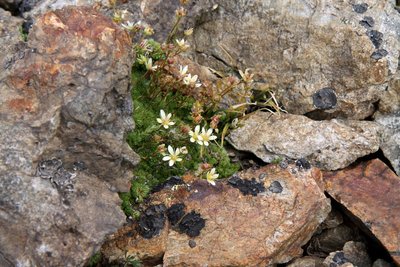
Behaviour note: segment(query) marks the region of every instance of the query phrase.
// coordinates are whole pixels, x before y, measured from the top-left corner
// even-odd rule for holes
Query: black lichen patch
[[[191,212],[185,215],[180,222],[178,227],[180,232],[186,234],[190,237],[195,237],[199,235],[201,230],[205,227],[205,219],[202,218],[200,214],[195,212],[196,211],[191,211]]]
[[[258,196],[256,195],[262,192],[265,192],[265,188],[263,184],[258,182],[257,182],[255,178],[253,178],[250,180],[246,180],[242,179],[238,176],[232,176],[228,181],[229,184],[235,188],[239,189],[242,194],[247,195],[249,195]]]
[[[185,204],[183,203],[176,203],[178,204],[173,204],[171,207],[167,209],[167,215],[168,219],[171,224],[172,225],[176,225],[181,219],[185,214]]]
[[[374,27],[375,23],[374,19],[373,18],[369,16],[366,16],[359,22],[363,27],[370,28]]]
[[[371,58],[375,60],[378,60],[388,55],[388,52],[384,49],[379,49],[375,51],[371,54]]]
[[[277,193],[277,194],[282,192],[283,190],[283,188],[279,181],[275,181],[273,182],[272,182],[268,189],[269,191],[273,193]]]
[[[298,168],[305,169],[310,169],[311,167],[311,165],[306,159],[302,158],[297,160],[296,161],[295,163]]]
[[[73,163],[73,170],[76,171],[83,171],[87,169],[87,167],[85,163],[86,162],[81,161],[77,161]]]
[[[192,240],[189,240],[188,244],[190,248],[193,248],[197,246],[195,245],[197,245],[195,241],[191,239]]]
[[[331,88],[327,87],[319,90],[313,95],[313,105],[319,109],[323,109],[323,110],[327,109],[331,109],[335,107],[337,103],[337,99],[335,91]]]
[[[184,182],[180,177],[176,176],[173,176],[169,178],[169,179],[162,183],[154,187],[151,192],[153,193],[158,192],[165,188],[171,188],[176,185],[180,185],[185,183]]]
[[[160,232],[164,227],[166,218],[165,219],[165,215],[166,207],[162,204],[158,205],[154,205],[147,208],[141,215],[138,222],[138,231],[141,236],[147,239],[149,239],[159,234]]]
[[[354,4],[353,7],[353,11],[360,14],[365,13],[368,9],[368,5],[367,3],[363,3],[361,4]]]
[[[380,32],[376,30],[371,30],[367,32],[367,36],[368,36],[375,47],[377,49],[379,48],[383,41],[383,34]]]

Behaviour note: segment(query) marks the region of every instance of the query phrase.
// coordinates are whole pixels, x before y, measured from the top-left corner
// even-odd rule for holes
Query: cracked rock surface
[[[120,208],[120,200],[116,191],[128,191],[131,177],[130,170],[138,162],[138,158],[125,142],[125,133],[133,128],[132,111],[129,88],[130,69],[133,59],[131,52],[131,42],[128,35],[107,18],[91,8],[69,8],[47,13],[38,18],[30,32],[27,43],[22,47],[14,47],[17,57],[10,55],[12,59],[0,78],[0,242],[0,266],[82,266],[87,258],[101,245],[105,236],[113,232],[124,223],[125,217]]]
[[[354,8],[354,1],[347,0],[343,1],[278,1],[264,0],[251,2],[242,0],[238,1],[223,0],[207,1],[196,2],[197,6],[206,5],[198,13],[195,21],[194,32],[195,55],[198,62],[218,70],[242,69],[251,68],[260,87],[272,88],[289,113],[300,114],[311,113],[316,118],[322,119],[339,118],[362,119],[371,115],[375,111],[374,103],[383,98],[390,100],[386,95],[393,95],[396,89],[391,88],[399,78],[398,71],[400,40],[400,14],[395,8],[393,0],[373,0],[357,1],[363,8]],[[329,87],[334,98],[321,104],[315,101],[317,92]],[[400,103],[397,97],[397,108]]]
[[[325,170],[334,170],[346,167],[356,160],[361,157],[377,151],[380,144],[380,134],[382,130],[380,125],[374,122],[367,121],[343,120],[315,121],[303,116],[283,113],[279,114],[273,114],[259,111],[249,115],[239,123],[239,128],[232,130],[227,139],[236,149],[251,152],[261,159],[265,162],[271,162],[278,157],[286,157],[292,159],[298,159],[305,158],[313,165]]]
[[[201,263],[205,263],[209,266],[263,266],[271,264],[287,262],[293,258],[302,255],[301,247],[309,240],[319,224],[323,222],[330,210],[330,203],[316,183],[320,180],[321,171],[314,168],[306,170],[291,164],[285,169],[275,165],[243,171],[229,179],[218,181],[215,187],[203,180],[196,181],[189,185],[183,184],[170,188],[166,188],[151,195],[147,205],[165,205],[169,211],[169,220],[159,234],[150,239],[141,236],[136,223],[123,227],[106,242],[102,249],[103,254],[111,261],[121,259],[126,255],[136,256],[146,263],[162,262],[166,266],[197,266]],[[278,191],[265,190],[278,182],[280,186]],[[255,191],[251,188],[265,189]],[[175,216],[170,216],[173,210]]]

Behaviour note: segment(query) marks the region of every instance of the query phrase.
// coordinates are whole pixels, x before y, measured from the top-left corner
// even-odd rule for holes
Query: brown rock
[[[109,19],[90,8],[69,8],[47,13],[38,18],[29,35],[26,46],[14,47],[12,62],[5,73],[1,71],[0,91],[0,266],[81,266],[100,246],[106,235],[115,232],[127,219],[121,210],[119,195],[109,189],[128,190],[132,167],[139,159],[125,142],[125,133],[133,128],[132,111],[129,86],[131,65],[133,60],[130,37]]]
[[[325,172],[323,178],[325,182],[326,190],[330,195],[343,205],[355,216],[360,219],[364,228],[367,227],[370,231],[387,249],[395,261],[399,264],[400,260],[399,254],[400,248],[400,178],[383,163],[377,159],[362,163],[355,166],[339,171],[333,172]]]
[[[153,205],[163,203],[169,209],[173,204],[184,203],[186,215],[174,226],[165,225],[168,230],[168,235],[163,241],[159,239],[165,236],[163,231],[158,237],[149,240],[154,243],[146,243],[140,248],[142,237],[133,242],[134,236],[127,241],[123,241],[126,237],[122,234],[115,235],[113,240],[106,244],[104,254],[108,257],[113,259],[123,257],[122,252],[127,250],[130,255],[136,256],[153,253],[153,260],[160,259],[160,250],[154,250],[155,243],[161,244],[160,249],[165,247],[163,262],[165,266],[198,266],[206,264],[210,266],[257,266],[278,263],[284,263],[302,254],[301,246],[307,242],[317,227],[326,217],[330,210],[329,202],[319,188],[314,179],[318,179],[320,173],[316,168],[306,171],[291,165],[284,170],[277,166],[270,165],[256,170],[250,170],[244,171],[226,181],[217,182],[215,187],[202,180],[196,181],[188,187],[184,185],[177,186],[170,189],[165,189],[152,195],[149,203]],[[183,221],[189,222],[189,214],[193,215],[192,210],[204,219],[205,227],[201,229],[197,237],[194,228],[185,228]],[[120,252],[116,255],[112,248],[117,241],[125,247],[118,246]],[[253,189],[246,195],[232,185],[239,186],[243,191]],[[188,235],[181,232],[185,230],[189,230]],[[197,222],[201,224],[200,218]]]

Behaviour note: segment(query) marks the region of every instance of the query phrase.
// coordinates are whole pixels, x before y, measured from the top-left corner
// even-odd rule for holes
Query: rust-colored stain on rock
[[[388,250],[397,264],[400,264],[400,179],[394,172],[378,159],[374,159],[340,171],[324,173],[324,180],[327,192],[363,222]]]
[[[162,260],[165,266],[264,266],[270,264],[286,262],[293,258],[302,254],[301,246],[307,242],[317,227],[326,217],[330,210],[329,200],[325,196],[314,179],[318,180],[320,173],[317,169],[306,170],[290,165],[286,170],[274,165],[270,165],[257,169],[250,169],[239,173],[226,180],[220,180],[214,187],[204,180],[197,180],[189,185],[180,185],[154,193],[146,205],[156,205],[163,204],[168,208],[175,204],[184,204],[186,215],[196,213],[204,219],[205,225],[198,235],[191,236],[182,232],[179,228],[167,224],[160,236],[147,240],[137,237],[144,242],[133,241],[133,237],[124,237],[122,231],[111,238],[103,248],[104,255],[111,259],[124,257],[123,251],[130,255],[140,257],[145,254],[144,260]],[[161,259],[159,250],[153,250],[156,243],[162,244],[158,247],[165,250]],[[112,247],[117,243],[121,245],[118,252]]]
[[[13,99],[8,101],[8,106],[9,108],[18,112],[31,112],[34,110],[33,106],[33,102],[30,100],[22,98],[17,98],[19,99]]]

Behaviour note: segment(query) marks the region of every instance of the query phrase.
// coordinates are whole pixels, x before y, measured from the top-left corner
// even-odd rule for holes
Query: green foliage
[[[19,27],[19,32],[22,40],[23,42],[27,42],[28,38],[28,33],[25,32],[22,25]]]
[[[129,256],[125,258],[125,262],[123,266],[126,267],[141,267],[143,266],[140,260],[135,258],[136,257],[130,256]]]
[[[283,157],[278,157],[280,156],[276,157],[273,159],[271,163],[276,164],[278,164],[282,162],[283,161]]]
[[[141,162],[134,170],[135,177],[129,193],[121,193],[120,196],[123,202],[121,207],[128,216],[137,217],[139,213],[132,207],[136,203],[141,203],[147,196],[153,187],[163,182],[171,176],[180,176],[188,172],[194,172],[198,170],[200,163],[208,163],[215,167],[221,178],[228,177],[239,170],[239,165],[231,163],[228,155],[224,148],[212,142],[201,155],[200,146],[189,141],[190,138],[187,132],[189,129],[193,129],[193,120],[191,116],[191,110],[195,101],[192,97],[184,95],[177,91],[154,92],[151,88],[150,82],[141,68],[134,68],[132,75],[133,86],[132,95],[134,107],[134,118],[136,125],[135,130],[127,135],[127,142],[141,158]],[[161,144],[170,145],[175,148],[178,147],[186,146],[189,153],[183,156],[183,161],[175,163],[172,167],[168,166],[168,162],[162,161],[163,155],[157,150]],[[169,129],[165,129],[157,122],[157,118],[160,117],[160,109],[164,109],[166,113],[173,113],[172,119],[176,124]]]
[[[91,256],[91,257],[86,265],[86,267],[95,267],[99,265],[102,259],[102,256],[100,252],[96,252],[95,254]]]

